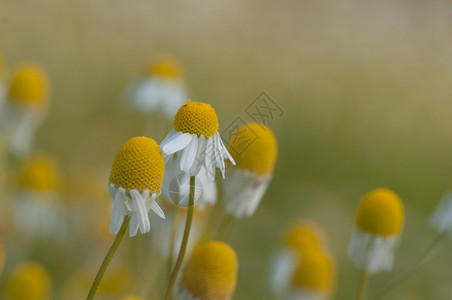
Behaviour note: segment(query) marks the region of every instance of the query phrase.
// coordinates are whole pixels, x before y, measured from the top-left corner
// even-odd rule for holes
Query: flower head
[[[370,273],[375,273],[384,270],[388,271],[392,268],[393,260],[398,243],[404,220],[404,214],[403,205],[399,197],[395,193],[390,190],[381,188],[373,190],[365,195],[358,207],[356,215],[356,224],[353,230],[352,237],[349,249],[349,255],[358,268],[365,269]]]
[[[46,300],[50,299],[52,285],[50,277],[45,268],[39,264],[32,262],[28,262],[16,267],[16,268],[6,284],[6,293],[9,300]]]
[[[27,106],[38,107],[42,108],[46,106],[48,100],[49,88],[47,76],[43,68],[36,64],[24,64],[17,69],[13,77],[8,93],[8,101]]]
[[[201,245],[196,248],[188,261],[180,281],[181,291],[179,299],[202,299],[207,300],[220,299],[230,299],[234,291],[236,283],[238,265],[236,255],[233,249],[226,244],[221,242],[210,242]]]
[[[210,105],[199,102],[192,102],[190,101],[180,107],[175,117],[173,128],[160,145],[167,164],[172,162],[175,156],[183,172],[188,172],[190,176],[196,176],[203,165],[206,169],[209,180],[213,181],[215,178],[215,168],[218,167],[221,171],[224,178],[225,166],[224,159],[229,159],[231,163],[235,163],[224,145],[218,132],[218,120],[215,111]]]
[[[31,190],[53,193],[57,192],[60,188],[61,184],[61,176],[59,168],[56,160],[52,157],[42,153],[33,155],[30,159],[29,158],[26,162],[21,173],[20,182],[22,187]]]
[[[150,64],[148,68],[148,72],[151,76],[154,75],[170,78],[178,78],[182,77],[182,71],[181,67],[177,61],[169,57],[162,57],[162,58],[155,60]]]
[[[228,149],[236,162],[236,167],[256,174],[259,176],[264,176],[272,173],[274,168],[278,153],[276,137],[270,128],[262,124],[252,122],[243,125],[236,134],[231,137]],[[245,143],[242,141],[250,141],[250,143]]]
[[[291,282],[292,292],[297,293],[308,293],[307,292],[326,295],[330,294],[333,288],[334,278],[334,267],[331,258],[321,249],[312,249],[305,252],[303,256],[302,256],[293,276]]]
[[[125,215],[131,215],[130,235],[134,236],[139,228],[141,233],[145,233],[149,231],[150,227],[148,212],[151,208],[160,217],[164,218],[164,213],[154,200],[160,193],[164,175],[164,163],[162,154],[158,145],[153,139],[145,137],[135,137],[123,144],[115,157],[111,171],[109,183],[110,193],[114,206],[110,226],[110,232],[116,234],[119,230]]]
[[[226,214],[234,216],[238,218],[253,215],[263,196],[271,180],[277,156],[277,142],[272,130],[264,125],[253,122],[242,125],[236,134],[231,137],[228,148],[236,162],[236,167],[228,169],[228,175],[224,183],[225,198],[226,206]]]
[[[289,225],[289,226],[284,237],[284,244],[286,248],[292,249],[296,251],[301,254],[312,249],[318,249],[324,247],[324,234],[322,229],[318,225],[311,221],[305,220],[300,221],[295,221]]]

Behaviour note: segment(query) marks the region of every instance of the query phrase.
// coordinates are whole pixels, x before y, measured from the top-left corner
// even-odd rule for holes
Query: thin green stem
[[[233,216],[229,215],[225,215],[219,227],[217,234],[217,240],[219,240],[220,241],[225,239],[235,218]]]
[[[439,234],[414,260],[408,267],[397,276],[389,283],[377,292],[373,299],[377,299],[383,297],[387,294],[397,286],[415,274],[415,273],[422,265],[427,259],[433,251],[440,243],[444,238],[447,234]]]
[[[183,237],[180,248],[177,260],[172,273],[170,279],[166,293],[164,299],[166,300],[170,299],[171,293],[175,283],[177,277],[182,265],[188,243],[188,240],[190,232],[193,215],[194,203],[195,181],[195,177],[191,175],[190,180],[190,184],[189,203],[186,221]]]
[[[367,286],[369,278],[369,274],[364,268],[361,273],[359,282],[358,287],[356,299],[359,300],[364,300],[365,298]]]
[[[123,222],[119,231],[112,245],[106,255],[96,276],[92,285],[89,293],[86,300],[91,300],[93,299],[102,279],[107,268],[114,255],[120,244],[129,224],[130,220],[130,216],[125,216]]]

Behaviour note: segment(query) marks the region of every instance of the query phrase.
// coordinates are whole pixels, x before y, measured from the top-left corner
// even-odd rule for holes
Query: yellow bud
[[[290,225],[284,237],[284,243],[286,247],[296,250],[298,253],[302,254],[306,251],[308,251],[312,248],[318,249],[323,247],[324,233],[322,229],[318,225],[313,222],[306,220],[296,221],[291,224]]]
[[[61,176],[59,168],[57,162],[51,156],[44,154],[35,154],[26,162],[22,170],[20,178],[20,182],[23,187],[30,189],[39,191],[52,192],[56,192],[60,189],[61,183]]]
[[[175,130],[180,132],[193,134],[197,134],[198,136],[203,135],[207,138],[213,136],[218,130],[219,125],[217,116],[215,110],[208,104],[200,102],[193,102],[189,101],[180,107],[175,117],[173,126]]]
[[[6,293],[9,300],[46,300],[50,299],[51,293],[51,280],[46,270],[39,264],[33,262],[29,262],[21,265],[16,268],[6,284]]]
[[[49,85],[47,75],[41,66],[33,64],[26,64],[17,69],[12,79],[8,94],[8,100],[12,102],[38,107],[42,107],[47,104],[49,91]]]
[[[241,127],[236,134],[232,136],[229,142],[228,150],[233,157],[236,163],[236,167],[261,175],[272,174],[277,157],[278,150],[276,138],[272,130],[264,125],[256,123],[247,123]]]
[[[175,78],[180,78],[182,75],[182,71],[180,66],[177,61],[167,57],[156,60],[151,65],[150,63],[149,69],[149,73],[152,75],[159,75],[164,77]]]
[[[216,299],[221,300],[226,299],[230,299],[234,291],[236,283],[238,265],[236,255],[233,249],[226,244],[221,242],[210,242],[196,247],[186,266],[181,278],[180,284],[182,288],[189,292],[193,297],[205,300],[211,300]]]
[[[117,188],[121,187],[128,191],[135,189],[139,191],[149,190],[152,194],[156,193],[160,193],[164,175],[164,160],[159,145],[153,139],[146,137],[136,137],[129,140],[122,145],[114,160],[110,175],[110,183],[113,183]]]
[[[397,194],[387,189],[376,189],[366,194],[359,205],[356,215],[356,224],[360,230],[376,235],[386,236],[399,234],[403,225],[404,219],[404,212],[403,205]]]
[[[302,256],[299,264],[292,278],[291,286],[298,288],[302,288],[324,293],[330,293],[333,287],[334,275],[334,267],[331,259],[322,249],[312,249],[305,252]]]

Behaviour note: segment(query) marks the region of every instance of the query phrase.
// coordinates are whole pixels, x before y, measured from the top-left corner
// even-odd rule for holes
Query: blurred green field
[[[284,110],[284,114],[269,121],[268,125],[274,130],[279,142],[279,156],[273,181],[254,217],[235,222],[228,240],[239,256],[239,279],[234,299],[270,299],[267,281],[268,259],[278,245],[281,234],[288,223],[297,218],[310,218],[324,225],[329,235],[329,244],[337,261],[339,273],[335,299],[350,299],[355,293],[358,274],[346,255],[356,204],[369,189],[384,187],[392,189],[402,197],[406,211],[406,222],[393,273],[377,275],[372,281],[371,292],[389,280],[433,238],[433,231],[426,227],[426,221],[443,193],[452,187],[452,96],[450,88],[452,77],[452,3],[445,1],[382,1],[366,3],[354,0],[340,1],[294,1],[164,2],[139,0],[131,1],[29,1],[2,0],[0,7],[0,48],[10,72],[20,61],[37,60],[47,68],[52,82],[52,101],[50,114],[36,136],[36,148],[53,154],[59,159],[70,186],[73,175],[88,172],[105,174],[105,208],[107,216],[111,209],[107,185],[109,168],[120,145],[130,137],[146,134],[160,141],[167,132],[153,120],[127,110],[121,105],[120,94],[131,78],[140,73],[151,58],[162,53],[176,56],[183,65],[191,100],[208,102],[216,109],[222,130],[238,116],[250,121],[244,109],[264,90]],[[452,286],[447,280],[452,273],[451,241],[446,241],[433,259],[414,277],[391,294],[387,299],[450,299]],[[89,246],[75,243],[62,248],[63,257],[71,257],[73,252]],[[93,216],[103,208],[86,201],[82,203]],[[92,259],[95,265],[100,264],[104,251]],[[7,262],[5,273],[13,266]],[[72,272],[69,265],[63,272]],[[126,237],[125,243],[134,243]]]

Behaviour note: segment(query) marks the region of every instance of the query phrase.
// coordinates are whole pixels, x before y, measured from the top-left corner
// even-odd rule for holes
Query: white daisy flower
[[[452,193],[447,191],[442,197],[434,212],[429,221],[430,226],[435,229],[438,233],[442,234],[447,233],[450,235],[452,234]]]
[[[154,111],[162,111],[168,118],[173,118],[176,111],[187,99],[185,86],[181,69],[177,62],[169,58],[163,58],[155,61],[151,64],[145,77],[130,84],[125,93],[128,101],[131,99],[131,103],[133,107],[144,113],[150,113]]]
[[[387,189],[376,189],[365,195],[358,208],[356,215],[356,222],[352,232],[352,236],[349,248],[349,255],[357,268],[362,269],[371,274],[383,271],[390,271],[392,268],[395,252],[397,248],[404,221],[404,214],[403,205],[399,197],[393,192]]]
[[[219,168],[224,179],[225,167],[225,159],[228,159],[232,164],[236,164],[224,145],[218,132],[218,120],[214,109],[209,104],[189,101],[180,107],[174,119],[174,127],[161,143],[160,146],[162,150],[166,165],[174,162],[178,163],[180,168],[183,172],[187,172],[191,176],[196,176],[200,171],[203,165],[206,170],[208,179],[212,182],[215,178],[215,169]],[[174,160],[176,154],[178,160]]]
[[[228,144],[231,153],[237,163],[235,167],[228,168],[226,178],[224,182],[224,197],[226,214],[239,218],[252,216],[257,208],[272,178],[273,171],[277,156],[277,141],[271,129],[261,124],[255,123],[249,123],[243,125],[236,134],[232,136]]]
[[[138,229],[143,234],[150,230],[150,223],[148,213],[151,208],[160,218],[165,218],[164,212],[155,201],[156,197],[160,194],[164,173],[164,163],[161,151],[158,145],[153,139],[145,137],[136,137],[129,140],[122,145],[114,160],[110,175],[109,186],[110,195],[113,203],[113,208],[110,226],[110,233],[117,234],[126,215],[131,215],[129,233],[130,236],[136,236]]]
[[[49,88],[48,79],[44,69],[37,65],[33,64],[24,64],[17,69],[14,75],[5,97],[6,98],[1,109],[0,126],[4,133],[11,152],[15,155],[20,156],[26,156],[32,149],[35,132],[42,122],[47,111]]]

